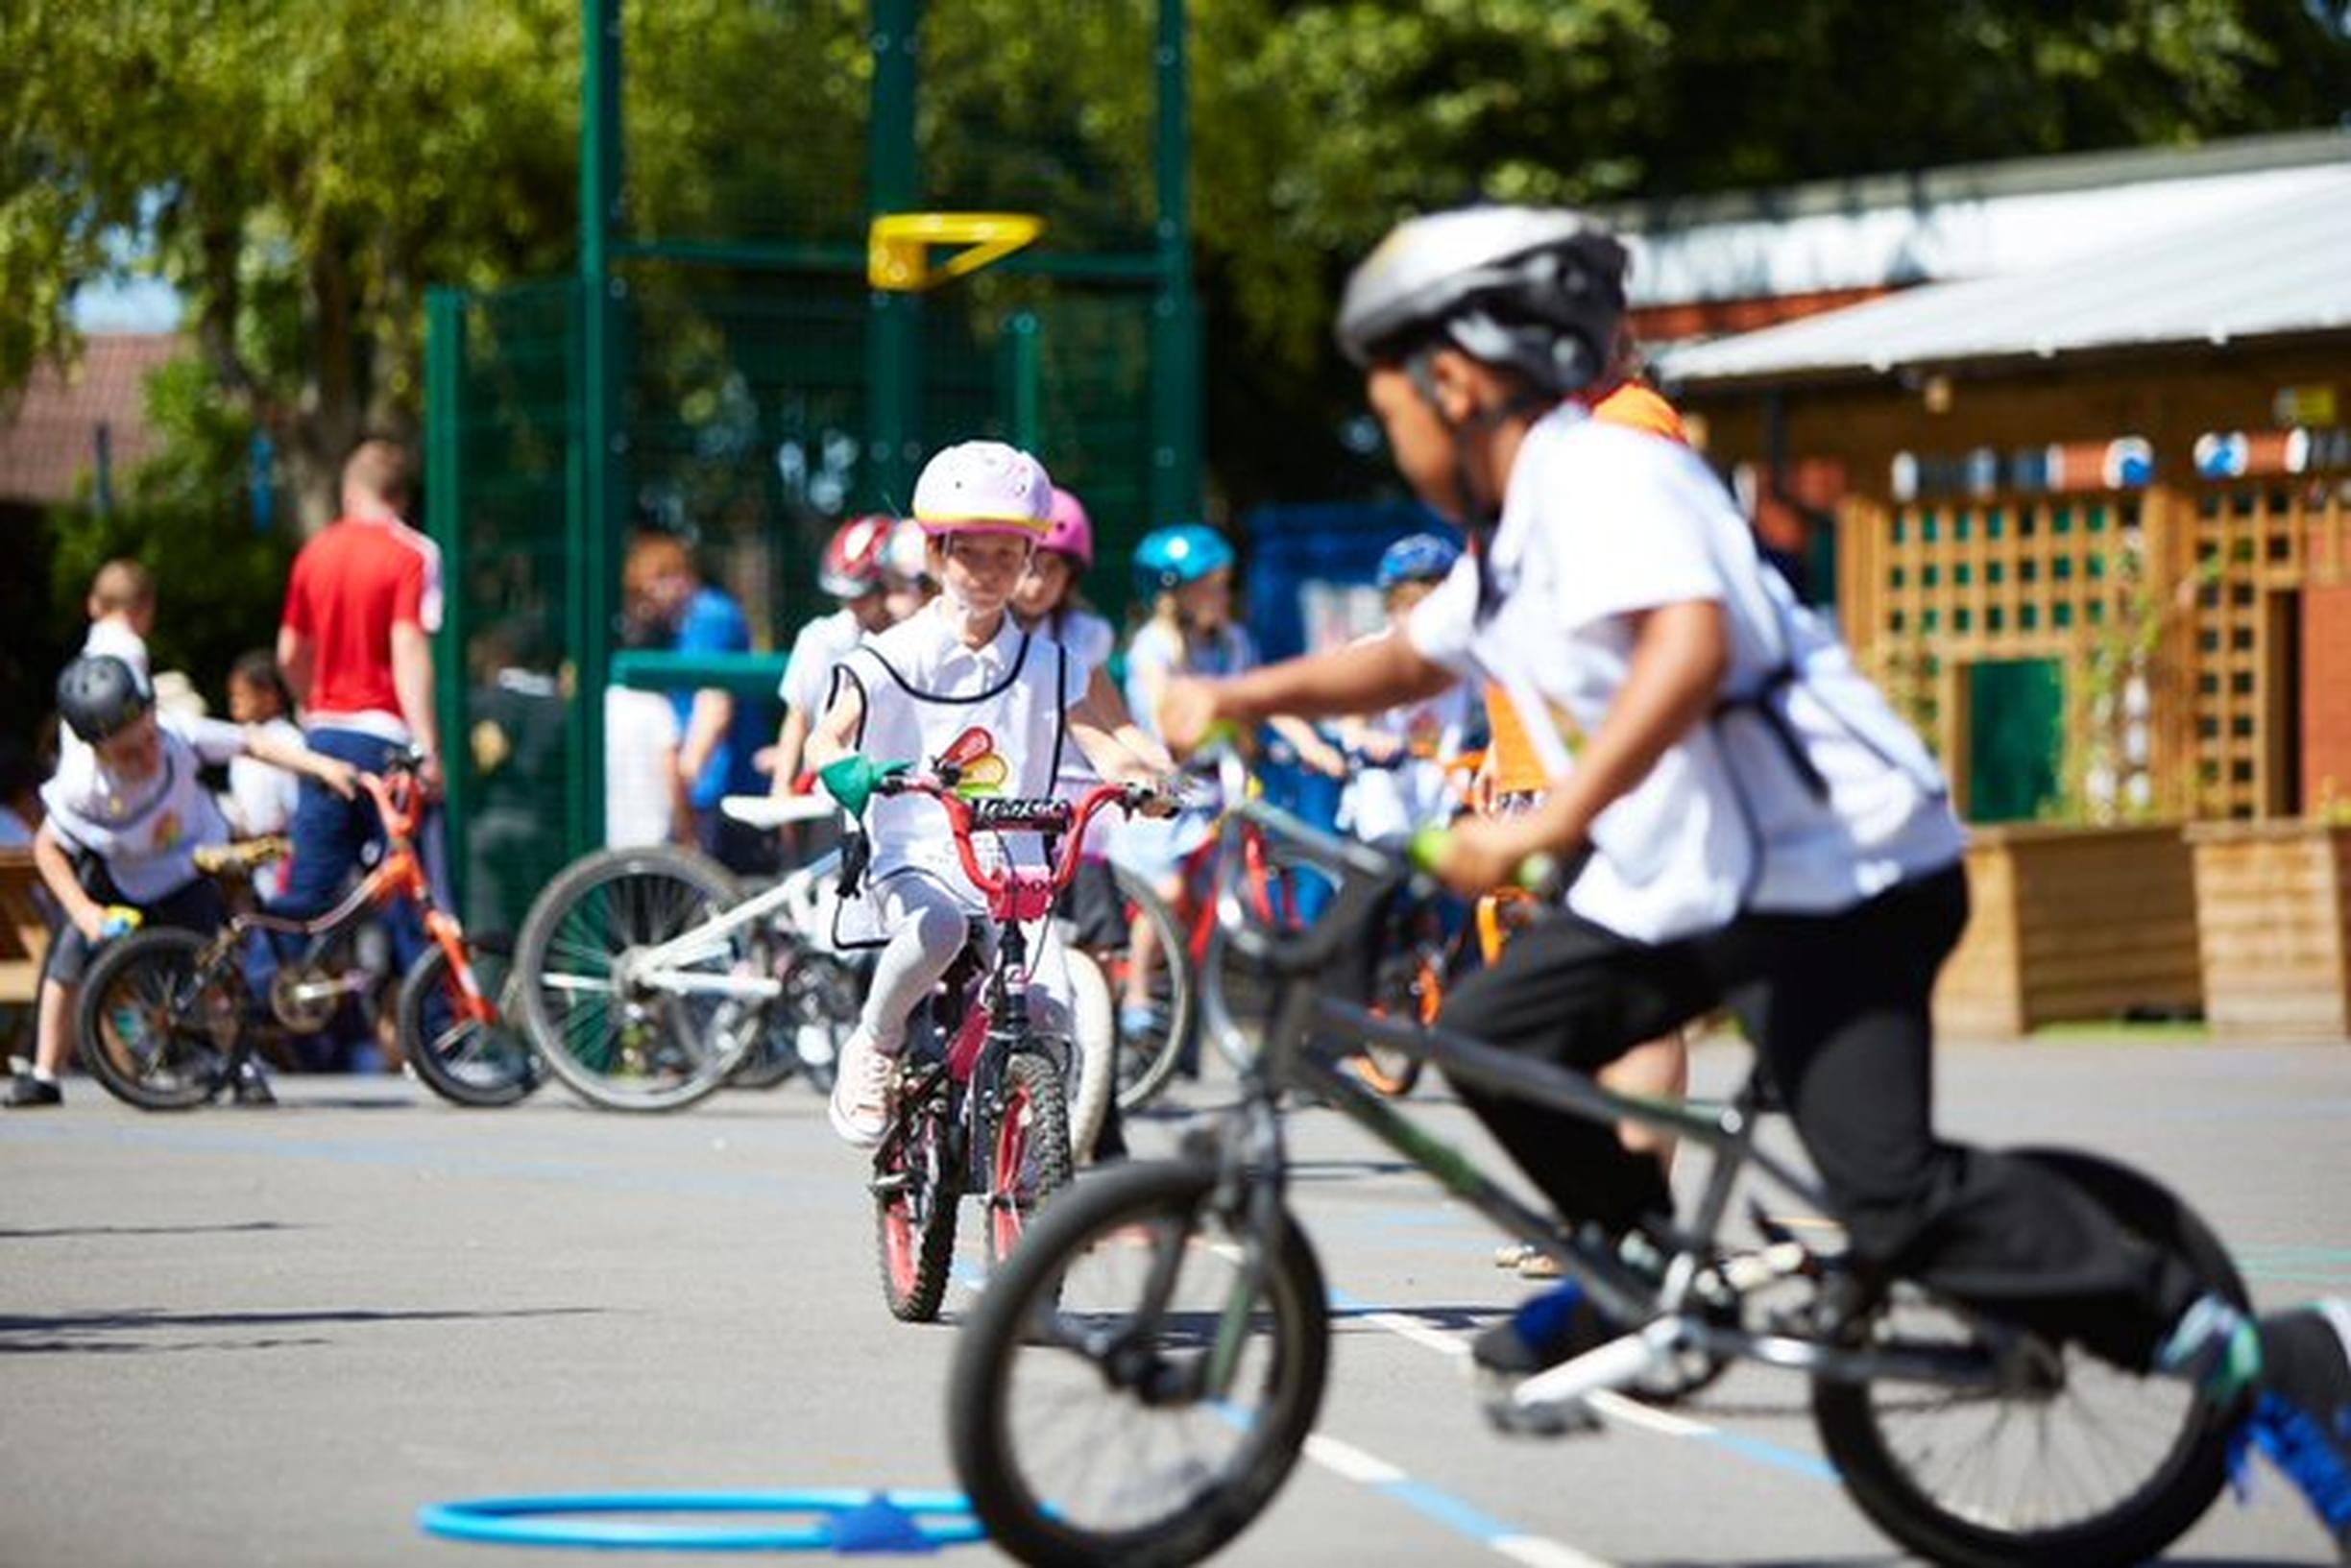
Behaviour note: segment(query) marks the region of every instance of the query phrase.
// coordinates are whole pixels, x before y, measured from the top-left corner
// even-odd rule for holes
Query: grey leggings
[[[917,872],[904,872],[879,880],[868,891],[881,929],[891,933],[879,956],[859,1025],[882,1052],[894,1055],[904,1045],[912,1010],[936,985],[962,948],[973,922],[987,923],[935,879]],[[1048,927],[1031,948],[1031,1010],[1044,1024],[1056,1012],[1067,1019],[1068,983],[1061,946]]]

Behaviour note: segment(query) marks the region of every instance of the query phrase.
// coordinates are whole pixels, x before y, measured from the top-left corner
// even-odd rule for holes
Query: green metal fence
[[[988,435],[1029,446],[1095,513],[1103,564],[1088,588],[1114,614],[1125,602],[1127,550],[1148,527],[1197,514],[1200,490],[1198,314],[1190,275],[1183,0],[1026,0],[925,9],[917,0],[583,0],[582,246],[576,277],[491,293],[437,292],[428,319],[428,518],[448,561],[450,614],[441,663],[456,863],[470,920],[510,926],[551,868],[601,840],[602,693],[610,679],[621,543],[632,527],[666,527],[693,541],[709,574],[743,603],[762,649],[781,648],[819,603],[812,567],[824,537],[847,515],[903,507],[923,456],[945,442]],[[865,284],[865,229],[876,214],[914,210],[1020,210],[1046,218],[1043,241],[973,277],[925,295],[874,293]]]

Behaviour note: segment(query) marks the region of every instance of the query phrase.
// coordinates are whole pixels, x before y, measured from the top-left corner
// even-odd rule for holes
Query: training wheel
[[[961,1493],[839,1488],[755,1492],[621,1493],[484,1498],[426,1506],[417,1516],[421,1530],[446,1538],[511,1545],[714,1551],[826,1551],[860,1554],[913,1554],[983,1539],[984,1533]],[[601,1517],[617,1515],[807,1515],[801,1522],[751,1526]]]

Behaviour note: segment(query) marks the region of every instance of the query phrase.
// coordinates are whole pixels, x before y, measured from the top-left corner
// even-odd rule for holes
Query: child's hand
[[[1326,777],[1345,779],[1348,773],[1347,759],[1340,750],[1318,737],[1314,737],[1299,746],[1300,761],[1310,769]]]
[[[1396,760],[1406,748],[1406,741],[1399,736],[1368,730],[1353,738],[1354,749],[1369,761],[1383,764]]]
[[[1176,677],[1170,681],[1158,706],[1157,715],[1161,736],[1169,751],[1177,758],[1185,757],[1208,742],[1219,719],[1215,682],[1197,677]]]
[[[1415,863],[1455,892],[1472,898],[1506,884],[1539,890],[1557,874],[1557,859],[1543,851],[1521,818],[1495,821],[1463,820],[1448,828],[1425,830],[1414,838],[1410,853]]]
[[[1182,784],[1179,778],[1172,775],[1148,781],[1152,787],[1152,793],[1139,808],[1140,815],[1162,819],[1175,817],[1181,810],[1184,801]]]
[[[76,927],[90,945],[96,947],[136,930],[143,923],[143,915],[136,907],[119,905],[98,905],[93,904],[74,916]]]
[[[356,797],[358,771],[349,761],[318,755],[313,776],[343,799],[351,800]]]

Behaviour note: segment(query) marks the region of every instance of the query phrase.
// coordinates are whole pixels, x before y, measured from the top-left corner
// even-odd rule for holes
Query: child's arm
[[[314,778],[347,800],[355,797],[357,771],[348,762],[317,753],[301,744],[279,739],[257,726],[246,726],[242,732],[245,753],[266,763]]]
[[[829,707],[810,731],[805,751],[805,764],[816,771],[856,753],[853,740],[863,719],[863,692],[854,680],[837,680],[837,688]]]
[[[1132,756],[1140,759],[1160,777],[1173,772],[1176,764],[1159,741],[1135,722],[1121,692],[1101,665],[1092,669],[1084,694],[1072,711],[1073,718],[1080,717],[1107,735]]]
[[[1310,722],[1294,714],[1280,713],[1268,715],[1265,721],[1268,727],[1297,749],[1301,764],[1327,777],[1344,778],[1347,771],[1345,754],[1328,743]]]
[[[770,794],[780,797],[791,794],[804,763],[811,760],[812,752],[810,745],[812,727],[807,712],[797,704],[788,706],[772,755],[773,766]]]
[[[53,825],[45,820],[35,835],[32,848],[36,866],[45,884],[68,920],[93,945],[103,939],[107,910],[83,887],[63,843]]]

